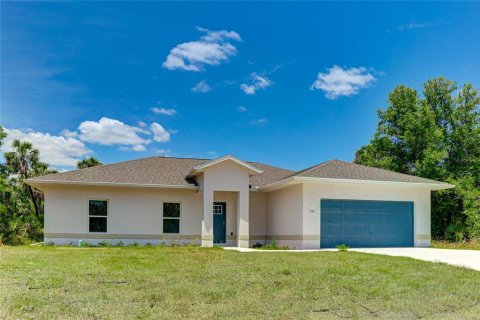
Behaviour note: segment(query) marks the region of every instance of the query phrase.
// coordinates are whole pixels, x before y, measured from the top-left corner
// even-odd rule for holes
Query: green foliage
[[[5,163],[0,162],[0,244],[16,245],[34,242],[42,241],[43,235],[43,194],[24,183],[24,179],[37,176],[57,172],[44,163],[39,160],[39,153],[37,149],[34,149],[31,143],[14,140],[12,144],[12,152],[4,152]],[[0,126],[0,145],[2,145],[6,135],[5,130]]]
[[[82,160],[78,161],[77,166],[78,169],[81,169],[90,167],[94,167],[102,164],[99,160],[93,157],[89,157]]]
[[[284,246],[278,245],[278,244],[275,238],[273,237],[270,243],[263,246],[257,249],[270,250],[289,250],[289,248],[288,246]]]
[[[447,182],[456,185],[455,189],[436,192],[432,193],[432,234],[434,238],[453,240],[480,238],[480,97],[477,90],[469,83],[459,88],[456,83],[444,78],[435,78],[424,83],[423,97],[420,97],[416,90],[400,85],[389,94],[387,109],[378,111],[379,120],[377,130],[369,144],[360,148],[355,154],[355,162],[362,164]]]
[[[345,244],[337,244],[336,247],[339,252],[345,252],[349,250],[347,249],[351,248]]]

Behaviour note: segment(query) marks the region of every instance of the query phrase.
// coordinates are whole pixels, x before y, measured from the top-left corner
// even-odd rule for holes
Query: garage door
[[[413,246],[413,202],[391,201],[340,200],[321,199],[321,248],[332,248],[339,244],[346,244],[351,247],[409,247]]]

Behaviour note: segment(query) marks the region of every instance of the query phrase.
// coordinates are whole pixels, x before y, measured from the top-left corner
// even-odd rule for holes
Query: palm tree
[[[102,163],[97,159],[93,157],[89,157],[77,162],[77,168],[80,169],[92,167],[100,165],[102,165]]]
[[[13,151],[4,153],[5,160],[8,167],[13,174],[17,174],[23,179],[28,179],[30,170],[38,165],[39,159],[39,153],[38,149],[33,149],[32,143],[26,141],[22,142],[16,138],[12,143]],[[39,210],[37,204],[35,200],[35,196],[31,186],[27,185],[28,190],[32,201],[34,206],[36,215],[39,216]]]

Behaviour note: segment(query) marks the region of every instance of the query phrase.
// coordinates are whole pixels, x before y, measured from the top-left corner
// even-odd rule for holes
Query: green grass
[[[382,318],[395,319],[478,319],[480,314],[480,272],[456,267],[404,258],[348,252],[263,252],[241,253],[224,250],[189,247],[86,248],[54,247],[0,247],[0,319],[151,319],[166,318],[213,319],[217,318],[236,319],[346,319]]]
[[[476,240],[478,241],[468,241],[470,242],[464,241],[460,242],[442,241],[432,241],[432,247],[434,248],[447,249],[457,249],[480,250],[480,241]]]

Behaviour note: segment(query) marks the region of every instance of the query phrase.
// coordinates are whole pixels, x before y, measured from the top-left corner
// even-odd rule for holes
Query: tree
[[[5,131],[1,125],[0,127],[0,148],[3,144],[3,141],[6,137],[7,135]]]
[[[377,130],[369,144],[360,148],[355,154],[355,162],[367,165],[438,180],[446,181],[456,185],[455,189],[433,193],[432,198],[432,235],[437,238],[456,239],[480,238],[480,96],[470,83],[459,88],[456,83],[444,78],[435,78],[424,83],[423,98],[413,89],[399,84],[388,96],[388,107],[384,110],[378,110],[379,120]]]
[[[93,157],[89,157],[82,160],[78,161],[77,166],[78,169],[88,168],[90,167],[94,167],[102,164],[99,160]]]
[[[16,138],[12,144],[13,151],[4,153],[5,158],[7,166],[13,174],[18,174],[21,179],[28,179],[30,170],[36,166],[39,162],[39,153],[38,149],[33,149],[31,142],[22,142]],[[35,200],[35,196],[33,190],[28,184],[27,188],[34,206],[36,215],[39,216],[39,210],[37,204]]]

